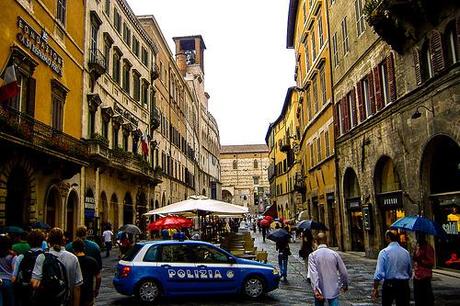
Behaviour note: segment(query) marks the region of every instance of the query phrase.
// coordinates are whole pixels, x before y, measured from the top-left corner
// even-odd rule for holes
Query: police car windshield
[[[140,244],[135,244],[132,248],[127,251],[127,252],[121,259],[125,261],[132,261],[142,247],[142,245]]]

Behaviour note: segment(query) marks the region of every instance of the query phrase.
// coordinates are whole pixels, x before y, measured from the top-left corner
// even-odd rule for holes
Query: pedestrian
[[[314,294],[315,302],[315,306],[323,306],[326,300],[330,306],[339,306],[339,298],[338,300],[341,288],[345,293],[348,289],[348,272],[342,259],[338,253],[327,247],[327,235],[324,233],[319,233],[316,238],[318,246],[316,250],[309,255],[308,260],[308,273],[311,279],[311,284]]]
[[[262,231],[263,243],[264,243],[266,242],[267,228],[264,226],[262,226]]]
[[[13,288],[13,273],[15,265],[16,259],[16,255],[11,249],[12,244],[10,238],[5,235],[0,235],[0,305],[13,306],[15,305],[15,296]]]
[[[102,268],[101,250],[98,244],[91,240],[87,239],[87,233],[88,231],[86,226],[82,225],[77,228],[76,233],[76,237],[84,241],[85,247],[85,254],[92,257],[97,261],[100,268]],[[73,253],[74,251],[72,247],[72,241],[71,241],[66,244],[65,249],[69,252]]]
[[[288,256],[292,254],[291,253],[289,246],[289,238],[287,238],[276,242],[276,249],[278,252],[278,260],[280,271],[281,276],[285,282],[286,280],[287,282],[287,274],[288,260]]]
[[[426,237],[424,233],[420,233],[416,232],[417,240],[417,245],[413,255],[414,269],[414,276],[413,280],[414,290],[414,298],[416,306],[430,306],[434,305],[434,299],[431,282],[432,276],[432,269],[434,265],[434,248],[426,241]]]
[[[95,303],[95,298],[98,296],[101,283],[101,270],[98,264],[94,258],[85,255],[85,246],[84,242],[80,239],[75,239],[72,243],[73,250],[75,255],[77,256],[83,278],[83,283],[81,287],[80,294],[80,306],[93,306]]]
[[[103,233],[103,240],[105,245],[106,251],[106,257],[107,259],[110,255],[110,251],[112,247],[112,241],[113,233],[111,230],[111,229],[110,225],[107,225],[106,229]]]
[[[62,229],[55,227],[49,231],[48,235],[49,251],[46,253],[38,255],[33,270],[31,283],[36,292],[34,298],[37,305],[44,306],[59,306],[63,305],[76,306],[80,305],[80,287],[83,282],[82,275],[78,259],[75,255],[65,250],[63,246],[64,242],[64,234]],[[53,285],[52,287],[47,287],[48,284]],[[56,284],[59,284],[57,291]]]
[[[307,272],[308,270],[308,258],[310,254],[314,251],[313,246],[313,236],[311,230],[307,230],[303,231],[301,236],[302,236],[301,246],[299,250],[299,255],[304,261]]]
[[[40,229],[34,229],[27,235],[27,241],[30,245],[31,249],[25,253],[18,256],[16,262],[12,280],[15,285],[16,301],[16,306],[27,306],[34,305],[33,297],[33,293],[31,285],[31,281],[32,273],[37,257],[44,252],[41,247],[42,243],[45,239],[45,235]]]
[[[16,255],[20,255],[25,253],[31,249],[30,245],[29,244],[25,239],[25,238],[27,234],[28,233],[24,232],[19,234],[11,234],[11,237],[13,241],[12,250],[13,251],[14,251]]]
[[[382,290],[382,306],[391,306],[394,300],[396,301],[396,306],[409,306],[410,296],[409,280],[412,274],[411,259],[408,251],[399,245],[398,240],[398,235],[392,231],[388,230],[385,234],[385,240],[389,243],[387,247],[381,250],[378,257],[374,278],[374,283],[372,293],[372,297],[375,301],[379,295],[378,289],[380,281],[383,281]]]

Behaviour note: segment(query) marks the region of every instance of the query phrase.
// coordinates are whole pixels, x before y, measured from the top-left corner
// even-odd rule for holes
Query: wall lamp
[[[421,105],[417,107],[415,112],[412,114],[411,118],[413,119],[417,119],[421,117],[421,112],[418,110],[421,108],[423,108],[428,111],[432,113],[434,118],[435,113],[434,115],[434,110],[433,105],[430,110],[429,108],[423,105]]]

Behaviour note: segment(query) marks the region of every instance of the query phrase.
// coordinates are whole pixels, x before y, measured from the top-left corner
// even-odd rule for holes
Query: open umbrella
[[[268,234],[267,238],[275,242],[280,242],[289,240],[291,237],[291,235],[284,229],[277,229]]]
[[[150,231],[164,229],[173,229],[171,228],[177,229],[191,227],[192,225],[192,220],[184,217],[176,216],[167,216],[159,219],[150,223],[148,226],[148,230]]]
[[[137,234],[141,234],[141,230],[136,225],[132,224],[124,224],[119,230],[119,231],[124,232],[135,235]]]
[[[49,225],[41,221],[38,221],[33,223],[32,222],[31,227],[34,229],[43,229],[47,230],[51,228]]]
[[[2,232],[6,233],[17,234],[22,234],[26,231],[20,227],[16,226],[5,226],[2,231]]]
[[[270,223],[274,220],[272,216],[264,216],[263,219],[268,220]]]
[[[312,220],[305,220],[298,222],[296,226],[298,228],[296,229],[307,230],[328,230],[328,229],[323,223],[314,221]]]
[[[269,227],[271,222],[270,221],[266,219],[262,219],[260,222],[260,226],[264,228],[268,228]]]
[[[447,237],[447,234],[441,226],[429,219],[421,216],[406,216],[394,222],[389,228],[395,229],[399,229],[409,231],[416,231],[431,235],[443,237],[443,238]]]

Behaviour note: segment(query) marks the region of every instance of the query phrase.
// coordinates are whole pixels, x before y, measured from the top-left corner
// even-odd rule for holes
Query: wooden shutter
[[[396,90],[395,74],[393,53],[391,51],[386,60],[387,72],[388,89],[389,93],[389,99],[390,103],[395,101],[397,99]]]
[[[416,81],[417,85],[420,85],[422,82],[421,63],[420,55],[420,51],[418,48],[414,48],[413,50],[413,54],[415,71]]]
[[[379,68],[380,68],[378,64],[373,70],[374,74],[375,97],[376,105],[376,111],[378,111],[383,108],[383,99],[382,94],[381,81]]]
[[[356,87],[353,87],[352,91],[351,92],[352,110],[351,108],[350,112],[351,111],[353,115],[353,123],[352,121],[353,126],[356,126],[358,123],[357,116],[358,114],[356,106],[356,92],[355,94]]]
[[[33,78],[29,78],[29,83],[26,108],[26,112],[29,116],[34,117],[35,105],[35,96],[36,84],[36,80]]]
[[[341,119],[339,115],[340,100],[338,103],[334,104],[334,116],[335,114],[334,122],[334,126],[335,136],[336,138],[340,136],[340,134],[339,123]]]
[[[344,119],[344,132],[348,132],[350,128],[349,108],[348,105],[347,100],[347,96],[346,96],[342,98],[342,112]]]
[[[438,73],[445,69],[445,62],[444,53],[441,34],[439,31],[434,30],[433,32],[432,30],[432,36],[430,41],[430,45],[431,61],[433,69],[434,74],[440,74]]]
[[[346,128],[345,113],[344,106],[345,104],[343,98],[340,101],[340,106],[339,104],[340,110],[341,115],[340,120],[342,128],[342,134],[345,134],[346,132]]]
[[[371,108],[372,115],[376,113],[376,107],[374,89],[374,83],[372,70],[368,75],[368,83],[369,97]]]
[[[365,111],[365,107],[363,99],[362,90],[363,92],[363,82],[362,80],[357,83],[357,89],[356,87],[357,93],[358,110],[359,112],[360,122],[363,122],[366,118],[365,119],[366,114]]]

